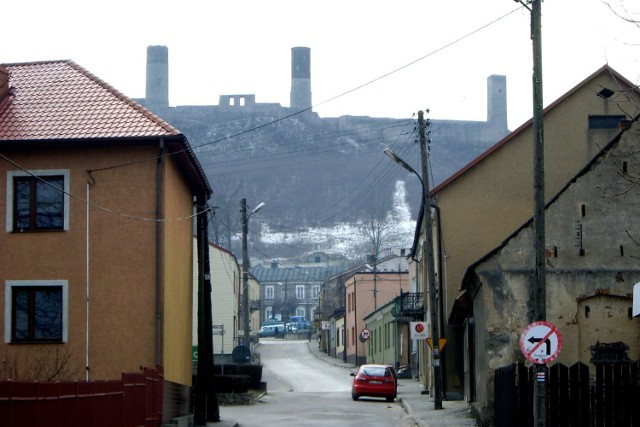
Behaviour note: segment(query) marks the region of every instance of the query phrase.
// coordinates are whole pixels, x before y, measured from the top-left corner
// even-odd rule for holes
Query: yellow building
[[[433,225],[437,275],[443,284],[439,304],[443,311],[440,318],[445,320],[440,329],[447,342],[442,354],[443,389],[446,398],[464,398],[464,330],[458,322],[464,321],[456,318],[457,308],[469,305],[468,295],[459,293],[466,268],[498,245],[533,215],[533,143],[532,122],[528,121],[453,176],[432,190],[432,197],[438,208],[438,215]],[[544,109],[545,191],[547,200],[557,194],[562,187],[583,168],[618,131],[620,121],[637,115],[640,96],[637,87],[610,67],[603,66]]]
[[[164,367],[165,391],[187,395],[191,384],[192,227],[195,198],[207,199],[212,191],[184,135],[176,129],[69,60],[5,65],[0,68],[0,208],[0,248],[0,284],[5,288],[0,297],[4,308],[3,341],[0,345],[0,355],[5,361],[3,377],[32,380],[98,380],[119,379],[122,372],[136,372],[142,367]],[[169,417],[187,408],[172,408],[169,401],[164,414]]]

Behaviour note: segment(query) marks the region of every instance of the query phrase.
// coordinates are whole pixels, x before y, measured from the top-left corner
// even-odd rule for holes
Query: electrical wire
[[[19,164],[0,153],[0,157],[6,161],[39,181],[69,197],[96,209],[125,218],[142,221],[157,222],[167,222],[187,220],[192,219],[198,215],[198,213],[183,217],[173,218],[151,218],[138,216],[116,211],[112,209],[90,202],[50,183]],[[206,213],[216,208],[214,207],[209,207],[207,208],[199,213]]]

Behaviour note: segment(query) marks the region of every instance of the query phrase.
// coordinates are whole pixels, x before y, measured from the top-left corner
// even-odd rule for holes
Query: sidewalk
[[[417,380],[411,379],[400,379],[398,383],[398,400],[407,412],[415,421],[421,427],[476,427],[477,425],[474,419],[471,417],[469,407],[465,401],[442,401],[443,410],[435,410],[433,401],[430,396],[421,394],[423,387]],[[355,369],[355,365],[346,363],[339,359],[332,357],[319,350],[317,341],[314,340],[309,343],[309,348],[314,355],[325,362],[350,369]]]

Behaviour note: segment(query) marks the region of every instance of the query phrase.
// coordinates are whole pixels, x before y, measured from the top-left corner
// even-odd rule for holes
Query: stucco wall
[[[192,354],[191,350],[193,289],[192,282],[193,273],[192,269],[193,251],[192,239],[193,221],[193,196],[185,181],[181,177],[170,155],[166,161],[164,172],[164,218],[168,220],[160,223],[163,230],[163,263],[164,269],[161,273],[163,277],[163,363],[166,380],[190,386],[192,379]]]
[[[155,366],[154,349],[154,315],[155,257],[154,222],[134,218],[153,219],[155,210],[155,162],[149,162],[103,170],[99,169],[128,164],[132,158],[151,158],[158,150],[132,146],[125,153],[121,148],[41,149],[31,152],[5,150],[4,154],[29,170],[68,169],[70,179],[69,192],[78,198],[71,198],[69,209],[70,217],[69,230],[61,232],[0,233],[0,246],[12,250],[0,251],[0,283],[6,284],[6,280],[67,280],[69,288],[68,313],[68,343],[47,345],[0,345],[3,356],[24,360],[44,352],[66,354],[70,356],[69,368],[73,379],[85,380],[85,358],[89,361],[88,379],[106,379],[119,378],[122,371],[137,371],[140,366]],[[2,230],[6,228],[6,181],[7,171],[16,169],[4,161],[0,166],[0,208],[3,214],[0,218]],[[92,206],[87,212],[86,198],[91,200]],[[0,296],[4,307],[4,292]],[[90,177],[86,170],[94,170]],[[87,292],[90,298],[87,306]]]
[[[529,124],[517,130],[472,167],[442,187],[435,190],[435,198],[441,212],[442,239],[445,285],[444,304],[446,315],[450,313],[467,267],[494,248],[533,215],[533,135]],[[617,130],[588,130],[588,115],[626,114],[636,114],[638,109],[632,105],[640,105],[637,92],[628,91],[619,96],[633,96],[636,103],[627,102],[621,103],[611,102],[595,95],[604,87],[620,89],[620,81],[615,79],[606,70],[584,82],[546,111],[544,119],[545,161],[545,192],[547,201],[554,196],[591,158],[602,146],[614,136]],[[456,328],[448,328],[445,332],[449,339],[447,352],[443,353],[448,387],[458,383],[457,379],[462,371],[462,348],[455,345]]]
[[[589,364],[591,360],[591,347],[597,344],[622,342],[629,347],[628,357],[633,360],[640,360],[640,320],[631,316],[633,285],[640,281],[640,267],[637,262],[640,250],[637,238],[640,234],[640,224],[632,219],[640,215],[640,197],[631,190],[635,186],[628,178],[640,171],[640,157],[637,153],[640,135],[637,123],[622,139],[580,176],[570,183],[546,209],[546,320],[556,325],[563,338],[563,346],[556,361],[570,366],[578,361]],[[474,298],[474,318],[476,322],[478,405],[490,407],[493,397],[492,375],[495,369],[524,359],[519,348],[519,339],[525,327],[532,321],[534,250],[532,224],[528,223],[492,256],[475,268],[475,280],[470,280],[468,288]]]

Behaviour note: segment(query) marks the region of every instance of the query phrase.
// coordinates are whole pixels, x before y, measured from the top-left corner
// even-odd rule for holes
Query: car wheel
[[[394,400],[394,396],[387,396],[386,399],[387,402],[393,402]]]
[[[357,401],[359,397],[358,395],[354,394],[352,394],[352,399],[355,401]]]

